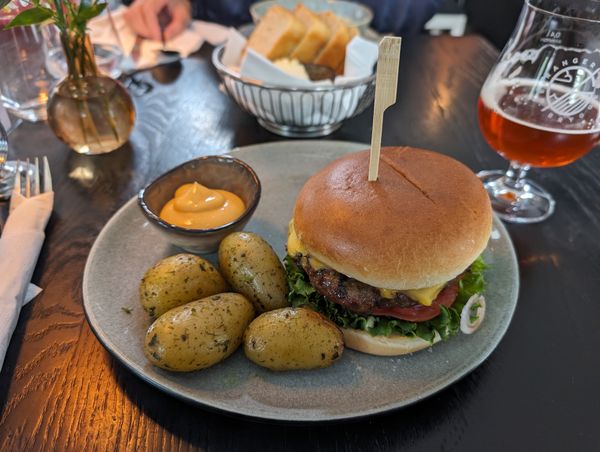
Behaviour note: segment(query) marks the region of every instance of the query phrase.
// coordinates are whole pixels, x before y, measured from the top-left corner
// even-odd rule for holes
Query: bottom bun
[[[418,337],[409,337],[400,335],[380,336],[373,336],[364,330],[348,329],[342,328],[345,345],[348,348],[356,350],[364,353],[381,356],[397,356],[412,353],[426,348],[440,341],[442,339],[436,331],[433,343]]]

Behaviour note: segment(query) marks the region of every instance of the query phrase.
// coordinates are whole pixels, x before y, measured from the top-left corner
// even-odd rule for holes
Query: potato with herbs
[[[245,330],[254,317],[255,313],[253,305],[244,296],[234,293],[221,293],[174,308],[159,317],[149,328],[146,334],[144,345],[144,353],[151,363],[163,369],[180,372],[193,371],[206,368],[218,363],[232,354],[241,343]]]
[[[276,371],[321,368],[327,367],[342,356],[344,346],[342,333],[336,325],[317,312],[306,308],[294,308],[288,307],[265,313],[257,317],[248,327],[244,335],[244,351],[247,357],[256,364]]]
[[[229,235],[220,243],[218,254],[220,268],[225,278],[236,291],[245,295],[254,305],[258,312],[264,312],[283,307],[288,305],[287,297],[288,289],[284,267],[276,254],[269,244],[257,234],[245,232],[237,232]]]
[[[189,302],[215,294],[227,291],[227,283],[221,275],[211,263],[206,260],[192,254],[178,254],[161,260],[146,272],[140,284],[140,297],[143,308],[153,317],[158,317],[171,309]]]

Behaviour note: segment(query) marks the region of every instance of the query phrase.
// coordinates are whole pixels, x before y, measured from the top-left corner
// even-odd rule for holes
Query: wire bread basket
[[[221,62],[224,49],[224,44],[215,48],[212,55],[212,61],[220,76],[226,91],[242,109],[256,117],[260,125],[276,134],[288,137],[318,137],[328,135],[340,127],[343,121],[360,113],[373,103],[375,88],[375,74],[347,83],[335,85],[321,85],[306,87],[291,87],[266,84],[259,81],[242,78]]]

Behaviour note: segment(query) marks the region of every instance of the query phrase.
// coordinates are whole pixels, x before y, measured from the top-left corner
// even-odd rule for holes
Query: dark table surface
[[[569,167],[534,172],[535,178],[557,197],[555,215],[541,225],[508,226],[520,260],[521,288],[518,306],[509,330],[495,351],[480,367],[454,385],[413,406],[357,422],[304,426],[258,423],[192,407],[159,391],[132,374],[106,351],[95,338],[84,318],[81,287],[85,260],[97,234],[114,212],[148,182],[168,169],[195,156],[223,152],[233,147],[282,139],[265,131],[218,89],[219,80],[209,61],[209,47],[185,62],[179,78],[172,84],[160,85],[149,71],[139,76],[156,86],[152,92],[135,99],[138,117],[130,145],[111,154],[97,157],[78,156],[57,140],[45,124],[23,124],[12,134],[13,157],[22,158],[45,154],[49,157],[56,191],[55,206],[33,280],[45,290],[23,309],[0,375],[0,450],[186,450],[190,449],[223,450],[599,450],[600,400],[600,201],[600,154],[593,152]],[[498,53],[480,37],[420,37],[404,43],[397,104],[387,112],[382,144],[419,146],[454,156],[474,169],[505,167],[506,163],[487,146],[477,127],[476,101],[482,84]],[[370,142],[371,109],[345,124],[331,139]]]

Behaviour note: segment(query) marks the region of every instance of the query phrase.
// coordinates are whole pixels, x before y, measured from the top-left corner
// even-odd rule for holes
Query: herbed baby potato
[[[244,351],[248,359],[259,365],[276,371],[289,370],[322,368],[327,367],[340,358],[344,350],[343,335],[339,328],[332,322],[320,314],[307,308],[295,308],[287,307],[265,313],[256,318],[248,327],[244,335]]]
[[[255,313],[253,306],[244,296],[234,293],[221,293],[174,308],[159,317],[148,329],[144,343],[144,353],[151,363],[166,370],[184,372],[207,368],[223,360],[232,354],[241,344],[244,332],[254,317]]]
[[[245,295],[254,305],[258,312],[264,312],[283,307],[288,306],[287,296],[288,290],[285,270],[277,255],[268,243],[257,234],[245,232],[237,232],[229,235],[220,243],[218,254],[220,268],[225,278],[234,290]]]
[[[207,296],[227,291],[227,283],[214,266],[206,260],[194,255],[182,253],[162,259],[147,271],[142,280],[139,288],[141,304],[151,317],[158,317],[173,308]]]

